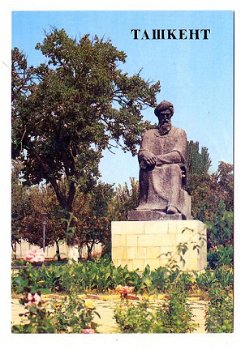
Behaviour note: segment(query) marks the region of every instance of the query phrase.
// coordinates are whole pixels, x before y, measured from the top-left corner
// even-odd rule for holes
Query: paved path
[[[205,333],[205,314],[207,306],[207,302],[205,301],[198,301],[194,302],[190,302],[191,310],[192,313],[194,317],[193,318],[194,323],[198,324],[197,325],[197,329],[192,333]]]
[[[96,308],[96,311],[100,314],[101,318],[96,315],[94,320],[98,325],[97,329],[99,333],[105,334],[114,333],[120,333],[118,326],[115,321],[114,316],[114,310],[118,302],[119,304],[119,298],[110,299],[112,298],[105,298],[108,300],[103,300],[99,299],[93,300],[95,297],[88,296],[90,297],[87,299],[92,299],[93,302]],[[190,300],[191,310],[194,316],[193,320],[197,325],[197,329],[192,333],[205,333],[205,309],[208,302],[199,300],[195,301]],[[19,324],[21,319],[22,318],[18,315],[26,310],[24,308],[21,304],[20,306],[18,299],[12,299],[12,324]]]

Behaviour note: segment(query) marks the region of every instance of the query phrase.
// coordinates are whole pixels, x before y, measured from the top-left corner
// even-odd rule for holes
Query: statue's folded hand
[[[156,164],[156,156],[154,154],[150,153],[148,154],[146,154],[143,158],[143,159],[146,163],[147,165],[152,166]]]

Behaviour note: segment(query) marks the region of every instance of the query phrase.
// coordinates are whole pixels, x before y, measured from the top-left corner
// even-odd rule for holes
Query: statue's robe
[[[144,134],[140,151],[139,150],[138,156],[140,167],[140,192],[139,205],[135,210],[159,210],[165,212],[168,206],[174,206],[182,215],[184,219],[191,219],[191,199],[187,192],[182,188],[185,181],[186,166],[185,168],[187,145],[187,139],[185,131],[178,128],[172,127],[170,131],[166,135],[161,135],[158,129],[153,129],[147,130]],[[156,157],[156,166],[148,166],[142,158],[149,152],[153,153]]]

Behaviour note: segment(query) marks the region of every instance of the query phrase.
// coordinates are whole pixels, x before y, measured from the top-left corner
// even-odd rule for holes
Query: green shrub
[[[182,289],[178,286],[177,288],[173,290],[170,294],[170,298],[157,312],[156,316],[161,320],[161,324],[163,329],[162,333],[186,333],[191,332],[195,329],[195,325],[192,321],[193,316],[191,312],[189,304],[187,302],[187,293]],[[153,331],[158,333],[159,326],[158,322],[153,325]]]
[[[26,308],[26,312],[24,314],[20,314],[20,316],[24,318],[24,323],[19,325],[13,325],[12,328],[12,332],[15,333],[21,333],[19,334],[28,333],[34,334],[43,333],[55,333],[56,331],[55,325],[53,322],[53,314],[49,311],[44,308],[44,307],[35,305],[37,306],[32,306],[28,308]]]
[[[151,327],[154,321],[154,316],[149,308],[147,301],[143,301],[135,305],[131,303],[124,301],[123,303],[116,307],[114,314],[117,323],[122,333],[151,333]]]
[[[234,278],[233,269],[229,267],[223,266],[222,267],[215,269],[214,272],[216,278],[220,287],[220,288],[225,289],[232,290],[233,288]]]
[[[207,332],[212,333],[229,333],[233,332],[233,297],[226,291],[214,286],[209,289],[209,297],[210,299],[206,316],[205,328]]]
[[[27,263],[25,268],[24,268],[18,272],[19,273],[13,275],[12,280],[12,289],[18,293],[23,293],[29,291],[30,286],[31,288],[31,292],[35,292],[42,289],[42,288],[46,288],[46,279],[42,280],[40,276],[40,269],[33,267],[31,263]]]
[[[208,260],[208,268],[213,269],[217,268],[224,265],[233,265],[233,254],[234,256],[233,246],[230,245],[225,247],[221,246],[216,247],[215,249],[213,248],[209,250],[207,258]]]
[[[131,303],[127,300],[122,300],[122,303],[116,307],[114,314],[116,321],[119,326],[122,333],[184,333],[191,332],[196,328],[192,320],[192,315],[189,304],[187,302],[187,297],[186,292],[179,288],[175,288],[175,290],[171,293],[168,301],[158,305],[151,305],[146,300],[135,303],[136,304]]]
[[[153,271],[152,270],[150,275],[151,279],[151,282],[153,289],[154,290],[158,292],[164,292],[167,286],[168,282],[168,270],[169,269],[160,267]]]
[[[195,273],[196,277],[196,283],[198,287],[202,290],[207,291],[214,285],[224,289],[228,288],[229,290],[233,288],[233,272],[232,268],[220,267],[214,270],[207,270],[203,273]]]
[[[81,333],[83,329],[91,329],[96,332],[97,323],[93,322],[94,314],[100,316],[95,310],[94,305],[90,302],[86,304],[84,300],[80,300],[75,292],[71,291],[68,295],[67,294],[61,304],[57,303],[53,304],[54,310],[54,319],[56,327],[56,333]]]
[[[68,264],[61,266],[44,266],[37,268],[28,263],[26,267],[13,274],[12,279],[12,290],[18,293],[23,293],[31,287],[31,291],[35,292],[39,290],[43,293],[58,292],[68,293],[74,288],[79,294],[87,291],[106,292],[113,291],[119,285],[133,286],[136,293],[169,293],[178,284],[181,289],[185,291],[191,291],[196,286],[202,290],[207,291],[213,283],[217,283],[224,288],[232,289],[233,283],[233,269],[226,266],[221,266],[213,270],[208,269],[203,273],[196,273],[196,282],[194,282],[193,275],[189,273],[180,271],[179,269],[171,269],[160,267],[151,271],[148,264],[143,272],[137,270],[133,271],[129,271],[127,267],[115,266],[107,258],[89,262]]]
[[[201,273],[195,273],[196,277],[196,283],[197,285],[201,290],[208,291],[208,290],[212,284],[217,282],[217,280],[214,271],[210,270],[206,270],[205,272]]]
[[[224,201],[221,200],[218,205],[218,208],[216,213],[211,222],[207,222],[208,230],[208,244],[214,247],[215,246],[223,245],[224,246],[228,245],[232,245],[233,239],[233,231],[234,219],[234,215],[233,211],[227,211],[226,208]]]

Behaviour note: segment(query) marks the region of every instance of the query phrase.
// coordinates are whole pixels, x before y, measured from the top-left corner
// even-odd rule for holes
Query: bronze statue
[[[155,108],[154,112],[159,121],[158,128],[150,129],[144,133],[140,150],[138,156],[140,167],[140,174],[139,181],[140,191],[139,204],[137,208],[128,214],[128,220],[153,220],[186,219],[191,219],[191,199],[188,193],[183,189],[186,179],[186,166],[187,138],[184,130],[172,126],[171,119],[174,113],[173,104],[167,101],[163,101]]]

